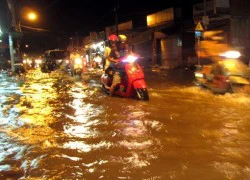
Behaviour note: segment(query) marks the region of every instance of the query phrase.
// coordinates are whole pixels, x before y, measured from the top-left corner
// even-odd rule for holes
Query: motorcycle
[[[68,60],[66,63],[66,67],[65,67],[67,72],[71,75],[69,76],[77,76],[81,77],[82,75],[83,70],[83,66],[82,59],[80,58],[76,58],[73,60],[74,61],[70,63]]]
[[[41,71],[44,73],[48,73],[52,71],[56,70],[56,64],[55,60],[51,59],[46,59],[42,62],[41,67]]]
[[[116,85],[115,92],[114,90],[114,95],[122,97],[134,98],[138,98],[140,100],[149,100],[149,96],[145,80],[143,71],[141,67],[136,61],[138,60],[138,56],[132,55],[128,55],[127,57],[121,58],[117,64],[117,66],[123,70],[125,75],[121,75],[121,83]],[[101,80],[102,88],[104,92],[109,93],[109,88],[112,84],[113,78],[112,74],[111,74],[107,72],[101,76]]]
[[[63,50],[59,50],[58,49],[54,50],[49,50],[44,52],[43,57],[44,57],[41,65],[41,71],[45,73],[50,73],[50,72],[55,70],[58,69],[58,68],[66,57],[67,57],[67,51]]]
[[[237,55],[236,58],[232,58],[231,55],[228,54],[225,59],[221,60],[222,61],[215,62],[209,65],[199,66],[196,67],[195,76],[195,84],[202,87],[206,88],[210,90],[214,93],[224,94],[228,92],[230,93],[239,92],[243,92],[250,93],[250,72],[248,66],[246,65],[238,59]]]
[[[15,63],[14,66],[14,73],[17,77],[18,80],[23,80],[23,82],[26,78],[26,71],[23,64],[21,63]]]
[[[73,72],[74,76],[78,76],[81,77],[82,75],[83,70],[83,66],[82,59],[80,58],[76,58],[74,61],[74,65],[73,68],[74,66]]]

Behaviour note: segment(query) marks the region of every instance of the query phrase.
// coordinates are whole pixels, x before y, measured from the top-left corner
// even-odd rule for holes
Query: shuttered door
[[[179,54],[178,56],[179,52],[178,51],[180,47],[178,47],[178,38],[176,37],[168,37],[170,38],[162,39],[161,42],[161,62],[162,66],[165,66],[171,69],[177,67],[178,67],[179,63],[178,64]]]

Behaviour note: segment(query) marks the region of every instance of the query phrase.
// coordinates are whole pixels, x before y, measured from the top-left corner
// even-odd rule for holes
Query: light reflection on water
[[[250,102],[249,95],[237,94],[215,95],[205,90],[192,86],[171,85],[162,83],[159,89],[156,82],[149,84],[150,101],[146,102],[123,98],[110,97],[99,91],[98,80],[75,81],[68,77],[61,78],[62,75],[55,72],[49,75],[34,71],[29,74],[27,82],[20,87],[9,85],[8,91],[4,91],[5,95],[0,97],[1,105],[1,134],[0,171],[8,177],[38,178],[53,179],[146,179],[198,179],[203,176],[209,179],[249,179],[250,159],[248,155],[250,148],[248,144],[250,137],[249,130],[250,126],[248,113]],[[1,84],[2,88],[8,84]]]

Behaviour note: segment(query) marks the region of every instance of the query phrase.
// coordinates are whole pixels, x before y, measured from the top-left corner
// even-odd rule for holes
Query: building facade
[[[250,14],[249,10],[250,6],[250,0],[204,0],[204,2],[197,4],[193,5],[193,19],[195,23],[201,22],[204,28],[204,34],[206,34],[205,38],[206,42],[206,46],[202,47],[207,51],[208,56],[215,56],[219,53],[218,49],[224,50],[229,49],[239,50],[243,54],[243,58],[249,57],[250,53]]]

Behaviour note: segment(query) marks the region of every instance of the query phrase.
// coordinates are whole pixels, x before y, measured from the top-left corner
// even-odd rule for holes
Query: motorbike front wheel
[[[143,89],[136,89],[137,97],[139,100],[149,100],[149,97],[148,92],[146,88],[141,88]]]
[[[78,76],[81,77],[82,75],[82,70],[77,69],[75,70],[74,71],[74,76]]]

